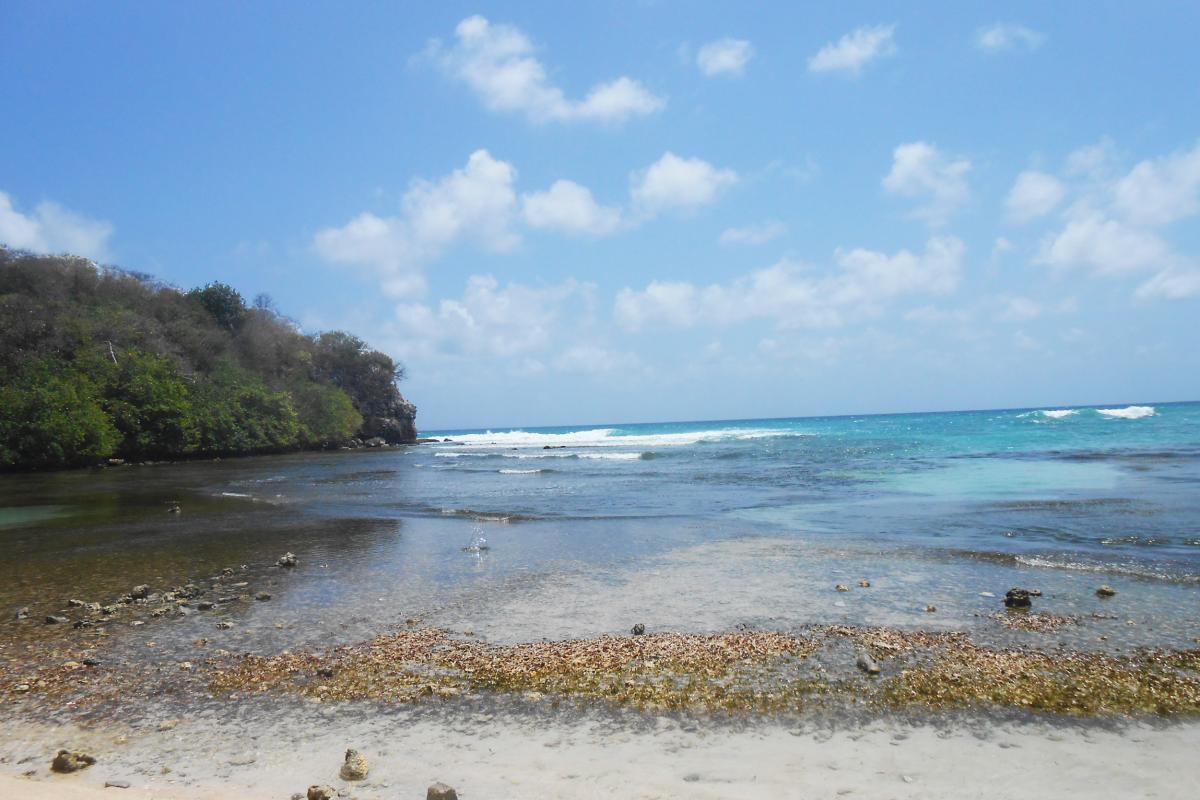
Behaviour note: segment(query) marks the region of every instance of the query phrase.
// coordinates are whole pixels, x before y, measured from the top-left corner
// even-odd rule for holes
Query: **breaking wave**
[[[1116,409],[1097,409],[1097,413],[1110,418],[1127,419],[1138,419],[1157,415],[1156,409],[1151,406],[1128,406],[1128,407]]]

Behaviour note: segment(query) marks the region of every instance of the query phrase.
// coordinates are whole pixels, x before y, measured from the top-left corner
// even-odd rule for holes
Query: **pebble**
[[[290,552],[287,552],[277,560],[277,565],[281,567],[295,567],[298,562],[296,555]]]
[[[233,628],[233,623],[226,621],[222,621],[217,623],[216,627],[219,629],[226,630]]]
[[[849,585],[844,584],[837,584],[834,589],[839,592],[846,592],[850,591]]]
[[[97,760],[88,754],[70,751],[64,749],[58,751],[51,764],[51,770],[60,773],[70,773],[92,766]]]
[[[870,581],[865,579],[858,582],[858,586],[862,588],[869,588],[871,585]]]
[[[364,780],[368,776],[369,770],[369,766],[367,758],[354,749],[347,749],[344,762],[340,770],[340,776],[343,780],[352,781]]]
[[[259,601],[269,601],[272,597],[270,593],[263,591],[264,592],[259,592],[255,595],[255,599]]]
[[[307,800],[335,800],[337,793],[331,786],[325,785],[313,785],[308,788],[307,793]]]
[[[426,800],[458,800],[458,796],[455,789],[441,782],[437,782],[427,788]]]
[[[114,788],[127,789],[131,787],[131,783],[127,781],[117,780],[111,780],[104,783],[105,788]]]
[[[1102,585],[1095,590],[1095,594],[1099,597],[1104,598],[1108,598],[1113,596],[1117,593],[1113,588],[1107,585]]]
[[[858,668],[869,675],[875,675],[880,674],[881,670],[880,666],[870,654],[864,650],[859,653],[856,662]]]
[[[56,624],[69,624],[69,619],[63,616],[51,615],[47,615],[45,618],[45,624],[49,625]]]
[[[937,611],[936,606],[932,605],[928,605],[924,608],[926,613],[933,613]]]
[[[635,636],[639,636],[645,634],[645,625],[641,623],[636,623],[631,629],[631,634]]]

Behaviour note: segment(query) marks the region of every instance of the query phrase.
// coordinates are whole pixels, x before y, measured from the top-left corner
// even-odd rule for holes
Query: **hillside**
[[[0,247],[0,468],[70,467],[98,463],[107,459],[146,460],[235,455],[333,447],[378,437],[391,444],[415,440],[415,409],[397,390],[404,368],[359,339],[342,331],[307,335],[276,311],[269,297],[261,295],[249,306],[235,290],[220,282],[183,292],[144,275],[101,266],[78,257],[33,255]]]

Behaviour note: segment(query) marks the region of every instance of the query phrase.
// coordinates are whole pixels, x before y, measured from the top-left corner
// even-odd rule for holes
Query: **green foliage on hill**
[[[113,457],[135,460],[272,452],[337,445],[355,437],[381,436],[394,443],[415,438],[414,409],[395,387],[404,372],[387,355],[370,349],[361,339],[339,331],[309,336],[275,312],[263,295],[251,308],[233,288],[217,282],[185,293],[141,275],[100,267],[80,258],[36,256],[0,248],[0,468],[59,467],[89,464]]]

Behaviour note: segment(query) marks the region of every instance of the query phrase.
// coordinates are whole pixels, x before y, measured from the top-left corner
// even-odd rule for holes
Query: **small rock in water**
[[[845,584],[837,584],[835,587],[836,591],[841,592],[846,592],[850,591],[850,587]]]
[[[213,609],[216,605],[216,603],[209,601],[201,601],[196,604],[196,608],[201,611]]]
[[[440,781],[428,787],[427,791],[426,800],[458,800],[456,790]]]
[[[61,624],[68,624],[69,620],[67,617],[54,615],[47,615],[44,620],[46,625]]]
[[[51,764],[51,770],[60,773],[70,773],[92,766],[97,760],[88,754],[64,750],[58,751]]]
[[[27,619],[30,615],[30,611],[29,607],[20,607],[15,613],[14,618],[17,620],[22,620]]]
[[[1022,588],[1012,588],[1006,594],[1004,601],[1005,606],[1011,608],[1029,608],[1032,604],[1030,591]]]
[[[277,565],[281,567],[295,567],[298,562],[296,555],[290,552],[287,552],[277,560]]]
[[[347,749],[344,762],[339,773],[341,778],[348,781],[356,781],[365,779],[369,772],[369,765],[366,757],[361,754],[356,750],[351,749]]]
[[[233,623],[226,621],[222,621],[217,623],[216,627],[219,629],[226,630],[233,628]]]
[[[76,608],[83,607],[87,604],[84,601],[76,599],[69,599],[66,604],[70,607],[74,607]]]
[[[987,591],[983,591],[979,593],[979,596],[984,597],[991,598],[996,597],[994,593]]]
[[[1113,588],[1107,585],[1102,585],[1096,589],[1095,593],[1098,597],[1107,598],[1114,596],[1116,592]]]
[[[881,669],[879,665],[868,652],[864,650],[859,653],[856,663],[859,669],[870,675],[880,675]]]
[[[173,514],[177,514],[181,513],[181,508],[180,504],[176,502],[173,502],[168,505],[167,512]]]
[[[269,601],[272,597],[270,593],[263,591],[264,592],[259,592],[255,595],[255,599],[259,601]]]
[[[937,611],[937,607],[931,604],[925,607],[925,613],[933,613]]]
[[[163,732],[169,731],[175,728],[179,723],[179,719],[169,719],[158,724],[158,731]]]
[[[308,788],[307,793],[307,800],[335,800],[337,793],[331,786],[325,785],[313,785]]]
[[[133,600],[144,599],[149,596],[151,590],[148,585],[136,585],[131,591],[129,595]]]
[[[489,546],[486,537],[480,534],[476,534],[469,545],[463,548],[463,552],[476,553],[480,553],[489,550]]]
[[[865,579],[858,582],[858,586],[862,588],[869,588],[871,585],[870,581]]]
[[[1043,593],[1040,589],[1031,589],[1028,590],[1031,597],[1041,597]]]
[[[631,634],[635,636],[639,636],[645,634],[645,625],[641,623],[636,623],[631,629]]]

